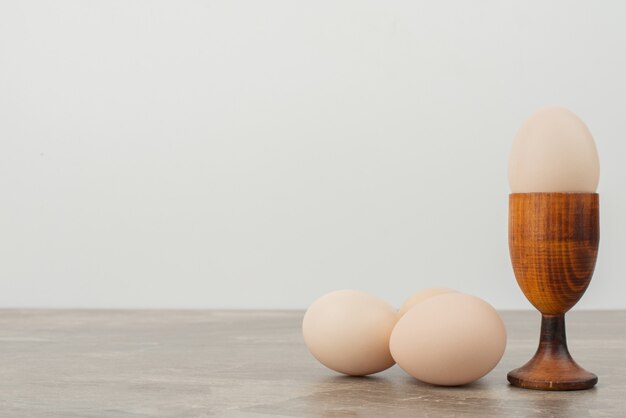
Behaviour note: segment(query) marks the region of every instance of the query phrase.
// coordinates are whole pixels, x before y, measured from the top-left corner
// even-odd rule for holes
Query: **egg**
[[[406,300],[399,310],[399,315],[402,316],[411,308],[417,304],[431,297],[451,292],[455,292],[455,290],[447,288],[428,288],[423,290],[422,290],[415,293],[409,298]]]
[[[455,292],[432,297],[416,305],[400,318],[393,330],[390,339],[390,350],[393,358],[402,369],[417,379],[435,385],[454,386],[467,384],[484,376],[498,364],[504,352],[506,344],[506,333],[504,323],[494,308],[482,299],[473,296]]]
[[[511,193],[553,192],[577,192],[592,193],[596,191],[599,180],[599,160],[593,137],[585,123],[577,116],[567,109],[556,107],[542,109],[531,115],[520,128],[514,141],[509,163],[509,184]]]
[[[315,301],[306,312],[302,324],[303,336],[308,349],[317,360],[328,368],[347,375],[361,376],[380,372],[390,367],[395,363],[389,349],[389,338],[398,316],[394,308],[382,300],[367,293],[353,290],[340,290],[325,295]]]

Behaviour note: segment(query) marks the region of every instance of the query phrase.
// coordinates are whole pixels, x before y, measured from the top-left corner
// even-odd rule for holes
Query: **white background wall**
[[[343,287],[374,292],[397,306],[413,291],[430,286],[449,286],[481,296],[499,308],[529,308],[512,275],[507,248],[507,161],[512,139],[524,118],[543,105],[564,105],[583,117],[595,136],[602,166],[600,187],[602,242],[594,280],[578,308],[626,308],[626,2],[477,0],[383,2],[351,1],[137,1],[29,0],[0,2],[0,307],[227,308],[303,308],[323,293]]]

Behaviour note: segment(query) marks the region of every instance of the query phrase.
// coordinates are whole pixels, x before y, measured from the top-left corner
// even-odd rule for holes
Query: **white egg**
[[[350,290],[340,290],[328,294],[316,300],[309,308],[304,317],[302,327],[305,343],[314,357],[328,368],[344,374],[360,376],[379,372],[392,366],[394,362],[389,350],[389,337],[398,317],[394,308],[382,300],[365,292]]]
[[[513,144],[509,165],[509,184],[512,193],[555,192],[574,192],[595,193],[599,180],[599,160],[593,137],[584,122],[575,114],[564,108],[552,107],[539,110],[526,120],[518,132]]]

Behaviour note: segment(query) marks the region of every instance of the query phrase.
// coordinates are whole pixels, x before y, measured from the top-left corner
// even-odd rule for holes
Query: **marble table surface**
[[[124,311],[70,310],[0,310],[0,417],[387,417],[626,417],[626,311],[573,312],[567,315],[569,345],[573,356],[581,365],[599,376],[599,385],[592,390],[571,392],[542,392],[511,387],[506,380],[506,371],[521,365],[533,355],[539,331],[539,314],[535,312],[502,312],[509,336],[506,353],[497,368],[484,378],[468,386],[451,388],[429,386],[412,379],[396,366],[372,377],[354,378],[337,375],[319,364],[310,356],[303,342],[300,327],[303,311]]]

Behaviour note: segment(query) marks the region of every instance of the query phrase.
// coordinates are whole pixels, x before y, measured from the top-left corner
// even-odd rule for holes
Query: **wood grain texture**
[[[509,245],[512,264],[518,284],[527,298],[543,315],[539,347],[534,357],[522,367],[509,372],[508,379],[514,385],[526,388],[548,390],[574,390],[591,388],[598,382],[597,377],[579,366],[570,355],[567,346],[564,315],[575,305],[585,292],[591,280],[595,266],[599,242],[599,199],[596,193],[529,193],[509,195]]]
[[[602,384],[591,390],[571,392],[528,391],[509,385],[505,377],[508,370],[528,359],[536,347],[540,315],[535,312],[501,312],[508,332],[507,349],[502,360],[490,374],[470,385],[450,388],[427,385],[410,377],[397,366],[370,377],[360,378],[342,376],[322,366],[307,351],[301,333],[302,311],[172,311],[0,310],[0,417],[15,418],[162,418],[367,417],[428,418],[451,417],[476,418],[549,418],[624,417],[626,409],[626,385],[622,382],[626,371],[626,311],[569,312],[568,335],[576,357],[599,374]]]
[[[584,193],[530,193],[526,194],[511,194],[509,200],[509,246],[512,264],[518,284],[530,302],[544,315],[562,315],[575,305],[588,287],[594,270],[597,257],[599,240],[599,203],[598,194]]]

